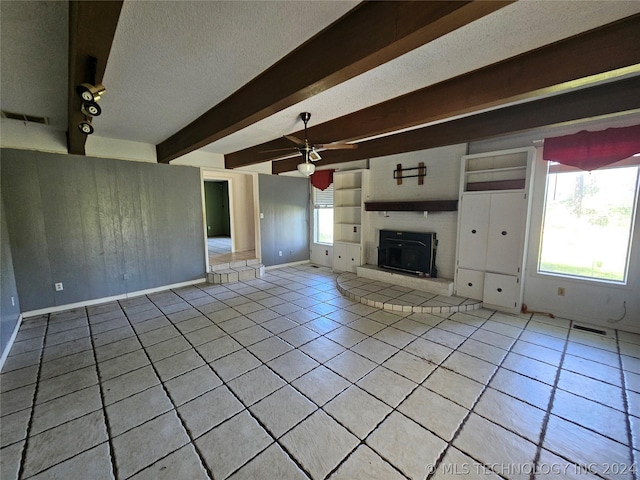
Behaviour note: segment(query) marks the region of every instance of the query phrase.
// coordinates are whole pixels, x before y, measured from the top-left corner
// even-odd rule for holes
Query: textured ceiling
[[[125,0],[103,81],[108,91],[100,102],[105,114],[94,119],[96,136],[157,144],[185,126],[354,7],[358,2],[336,1],[143,1]],[[417,49],[204,147],[207,152],[228,153],[261,143],[301,129],[298,114],[303,111],[312,111],[312,126],[415,90],[640,12],[640,1],[553,1],[521,0]],[[68,5],[66,1],[30,2],[1,0],[0,5],[2,26],[1,109],[51,117],[52,128],[66,130],[67,91]]]

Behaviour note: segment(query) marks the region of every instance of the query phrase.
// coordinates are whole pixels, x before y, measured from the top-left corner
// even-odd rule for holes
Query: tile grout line
[[[484,384],[480,392],[469,408],[456,430],[435,462],[432,466],[431,470],[427,475],[426,480],[431,480],[436,474],[450,448],[461,433],[468,420],[471,416],[482,397],[489,387],[489,385],[504,363],[508,355],[511,353],[514,346],[526,330],[527,325],[531,322],[532,317],[530,317],[522,328],[519,334],[514,340],[504,356],[493,372]],[[493,317],[496,312],[494,312],[477,328],[479,329],[489,321]],[[477,463],[481,464],[498,476],[503,478],[503,476],[494,471],[489,467],[485,466],[484,462]],[[473,458],[470,454],[468,457]],[[461,345],[467,341],[465,340]],[[495,422],[491,422],[497,425]]]
[[[87,307],[85,307],[85,311],[89,330],[89,334],[95,366],[100,394],[100,398],[102,407],[102,411],[104,418],[105,427],[107,432],[107,440],[109,447],[109,455],[113,474],[116,479],[118,478],[118,469],[115,457],[115,452],[113,442],[113,436],[111,432],[110,420],[107,413],[104,395],[104,389],[102,379],[98,362],[92,330],[92,325],[90,319],[90,315]]]
[[[47,314],[47,320],[43,334],[43,343],[39,358],[37,375],[31,405],[31,410],[25,434],[25,442],[22,449],[20,462],[17,479],[21,479],[23,478],[25,466],[31,431],[35,414],[36,402],[40,384],[40,379],[42,368],[44,352],[46,347],[47,334],[49,326],[49,322],[51,314]]]
[[[621,381],[623,402],[625,410],[625,417],[627,433],[627,440],[629,443],[631,465],[629,466],[632,477],[633,480],[638,480],[638,473],[635,467],[636,466],[635,461],[636,461],[634,448],[633,435],[631,425],[629,403],[629,399],[627,393],[625,372],[620,345],[618,330],[615,330],[616,336],[616,349],[617,349]]]
[[[554,382],[543,420],[542,426],[536,451],[533,461],[533,466],[529,480],[535,480],[537,468],[540,462],[543,446],[546,436],[548,426],[550,419],[561,374],[568,346],[573,322],[570,322],[564,342],[564,345]]]

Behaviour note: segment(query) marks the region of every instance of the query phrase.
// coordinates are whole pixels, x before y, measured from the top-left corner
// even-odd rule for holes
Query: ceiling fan
[[[304,124],[304,141],[292,135],[283,136],[292,142],[297,146],[284,149],[272,150],[270,151],[281,151],[294,149],[300,151],[305,162],[298,165],[298,171],[305,176],[311,175],[315,170],[315,166],[311,163],[322,159],[318,152],[325,150],[352,149],[357,148],[357,144],[338,143],[316,144],[310,144],[307,137],[307,125],[311,117],[311,113],[307,112],[302,112],[300,118]]]

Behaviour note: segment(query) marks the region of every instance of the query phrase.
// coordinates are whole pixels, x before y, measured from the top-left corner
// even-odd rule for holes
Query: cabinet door
[[[485,273],[482,271],[463,269],[459,268],[457,272],[457,276],[456,280],[457,284],[456,293],[457,296],[470,298],[478,300],[483,300],[484,279]]]
[[[348,271],[356,273],[356,267],[361,265],[361,248],[359,244],[339,243],[334,243],[333,269],[337,271]]]
[[[474,195],[463,195],[461,203],[460,212],[461,219],[460,223],[459,242],[458,265],[466,269],[485,270],[490,206],[491,194],[476,194]]]
[[[523,254],[524,236],[526,228],[527,202],[523,193],[500,193],[491,195],[489,226],[486,255],[486,270],[505,274],[518,275],[522,264]]]
[[[514,310],[518,307],[520,290],[519,277],[515,276],[490,273],[486,273],[484,278],[483,303]]]

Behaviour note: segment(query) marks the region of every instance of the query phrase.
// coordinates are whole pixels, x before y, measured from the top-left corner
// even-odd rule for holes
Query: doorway
[[[232,253],[232,243],[230,223],[229,194],[229,188],[228,181],[224,180],[209,180],[204,182],[205,204],[205,211],[207,238],[207,248],[209,258],[218,258]]]

